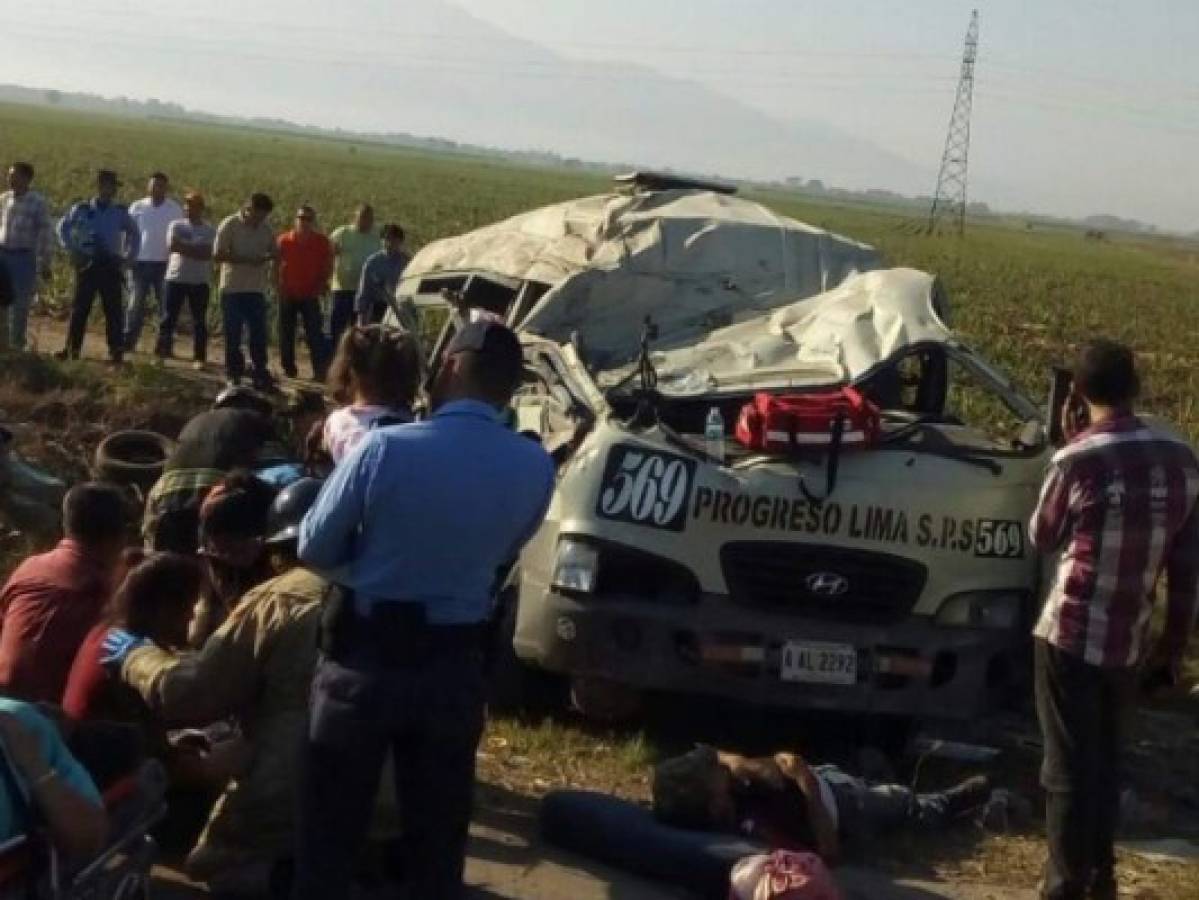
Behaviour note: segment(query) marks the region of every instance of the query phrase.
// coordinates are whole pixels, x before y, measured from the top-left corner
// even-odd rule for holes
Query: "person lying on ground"
[[[181,431],[175,448],[165,464],[163,474],[151,490],[146,502],[141,533],[147,547],[154,550],[193,553],[197,551],[199,508],[210,490],[230,471],[237,468],[253,468],[275,436],[271,416],[273,407],[269,400],[248,388],[237,387],[224,390],[217,396],[212,408],[192,418]]]
[[[265,542],[275,577],[249,591],[197,654],[181,654],[130,635],[124,648],[117,647],[107,661],[164,721],[178,726],[196,724],[234,715],[253,749],[248,768],[231,783],[213,810],[206,829],[186,862],[189,876],[208,882],[214,891],[238,893],[266,890],[277,864],[290,855],[294,834],[294,815],[298,754],[307,719],[309,690],[316,661],[318,628],[330,584],[298,563],[295,550],[299,523],[319,492],[321,482],[309,479],[293,484],[279,494],[271,508],[269,534]]]
[[[271,507],[278,491],[246,470],[235,470],[219,482],[206,497],[200,511],[200,554],[206,565],[210,587],[196,608],[189,631],[189,645],[194,648],[202,647],[247,592],[272,576],[272,569],[265,542]]]
[[[843,842],[856,843],[880,833],[908,828],[927,830],[941,828],[960,816],[984,805],[990,797],[990,783],[986,776],[975,776],[944,792],[920,794],[898,784],[871,784],[832,765],[811,766],[797,753],[780,753],[768,758],[750,758],[701,746],[683,756],[664,761],[655,768],[652,787],[654,814],[662,823],[682,828],[742,833],[773,848],[814,851],[831,864],[840,857]]]
[[[244,742],[236,739],[213,745],[192,740],[171,741],[165,727],[139,694],[103,665],[113,633],[123,631],[139,635],[166,652],[178,652],[186,648],[189,623],[205,583],[205,572],[196,558],[174,553],[152,554],[133,566],[113,597],[101,621],[84,640],[71,669],[62,703],[64,713],[74,723],[103,721],[136,725],[141,734],[144,751],[164,762],[173,784],[186,788],[222,787],[245,759]]]
[[[27,834],[37,826],[43,827],[51,844],[70,860],[86,861],[101,850],[107,831],[107,819],[100,794],[88,774],[70,753],[56,727],[30,704],[0,696],[0,781],[4,785],[0,797],[0,843]]]
[[[30,701],[59,702],[72,661],[86,634],[98,621],[112,591],[116,571],[125,542],[126,505],[122,494],[113,486],[90,482],[74,486],[64,497],[62,511],[64,538],[54,549],[27,559],[13,572],[0,594],[0,693]]]
[[[353,326],[343,335],[330,371],[329,384],[336,401],[345,404],[325,418],[322,430],[323,448],[335,465],[345,458],[371,429],[413,421],[412,406],[415,400],[420,378],[420,361],[417,343],[410,333],[388,326]]]

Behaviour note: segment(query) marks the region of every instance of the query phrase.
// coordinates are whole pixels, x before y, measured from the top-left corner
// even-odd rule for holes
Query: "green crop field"
[[[891,263],[939,272],[950,291],[956,327],[1038,398],[1046,390],[1048,365],[1064,358],[1073,342],[1098,332],[1130,341],[1141,354],[1147,376],[1146,408],[1180,422],[1192,438],[1199,438],[1199,414],[1195,407],[1199,334],[1199,245],[1163,239],[1087,240],[1077,231],[1025,228],[1022,222],[974,225],[965,239],[913,235],[902,230],[903,219],[891,211],[829,205],[782,192],[756,195],[776,211],[877,245]],[[146,174],[158,168],[169,172],[177,188],[195,187],[207,194],[215,217],[229,213],[252,190],[265,190],[277,200],[277,221],[302,201],[316,206],[327,229],[347,219],[357,202],[371,200],[384,219],[401,221],[415,245],[474,228],[528,208],[601,190],[605,179],[581,172],[527,168],[477,156],[441,155],[335,140],[284,135],[239,128],[103,117],[0,104],[0,159],[28,158],[38,167],[37,185],[60,210],[89,191],[93,171],[100,165],[116,168],[126,178],[125,199],[139,197]],[[52,283],[51,303],[60,302],[68,290],[68,273],[63,265]]]
[[[1085,240],[1081,232],[1023,228],[1023,223],[974,225],[965,239],[913,235],[902,230],[903,219],[891,211],[829,205],[789,194],[765,192],[758,197],[779,212],[877,245],[892,263],[939,272],[951,293],[956,327],[1038,398],[1046,387],[1048,365],[1065,357],[1072,342],[1100,332],[1131,342],[1141,354],[1147,374],[1146,407],[1180,422],[1193,439],[1199,436],[1199,414],[1195,407],[1199,329],[1199,246],[1179,241],[1139,239]],[[88,193],[93,172],[100,164],[118,169],[127,180],[126,200],[139,196],[145,176],[155,168],[169,172],[177,188],[194,187],[206,193],[215,216],[227,215],[253,189],[271,193],[282,215],[303,201],[315,205],[328,229],[347,218],[358,201],[373,201],[383,219],[401,221],[415,245],[470,229],[534,206],[602,190],[604,178],[579,172],[527,168],[479,157],[431,154],[343,141],[275,134],[247,129],[101,117],[15,106],[0,106],[0,159],[27,158],[38,166],[38,186],[59,209]],[[67,294],[69,274],[61,266],[49,292],[52,305]]]

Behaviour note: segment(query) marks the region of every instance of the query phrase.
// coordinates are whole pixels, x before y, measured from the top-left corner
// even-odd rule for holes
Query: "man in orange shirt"
[[[277,288],[279,305],[279,342],[282,367],[289,377],[297,377],[295,356],[296,318],[302,318],[313,369],[313,380],[324,381],[328,355],[323,327],[320,299],[326,290],[332,273],[334,257],[329,239],[316,229],[316,213],[312,207],[306,205],[297,210],[294,228],[278,238]]]

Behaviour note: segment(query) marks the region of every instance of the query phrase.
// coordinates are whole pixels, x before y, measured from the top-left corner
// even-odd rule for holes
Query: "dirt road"
[[[483,789],[473,822],[466,877],[471,900],[676,900],[687,895],[668,885],[650,882],[545,845],[537,834],[536,803],[528,798]],[[846,894],[846,900],[1033,900],[1035,892],[980,884],[962,886],[911,880],[893,880],[883,873],[860,867],[847,867],[837,871],[837,877]],[[157,896],[165,900],[197,900],[207,896],[206,892],[185,882],[176,870],[159,868]]]
[[[224,355],[223,338],[220,334],[210,337],[208,351],[208,364],[203,373],[191,372],[191,337],[182,333],[176,338],[175,349],[177,357],[166,362],[166,368],[218,385],[224,381]],[[40,353],[56,353],[64,347],[66,338],[66,322],[48,315],[31,316],[29,327],[30,349]],[[96,361],[108,360],[106,340],[97,314],[93,313],[91,326],[85,335],[82,353],[83,358]],[[128,361],[149,363],[154,361],[153,351],[156,328],[148,325],[144,331],[137,351],[127,357]],[[301,340],[297,342],[296,357],[301,376],[312,373],[305,341]],[[272,346],[269,352],[270,368],[277,377],[281,377],[276,348]],[[302,378],[296,384],[305,383]]]

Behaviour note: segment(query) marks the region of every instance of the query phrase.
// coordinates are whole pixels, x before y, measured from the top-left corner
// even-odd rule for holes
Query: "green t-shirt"
[[[382,248],[377,229],[364,233],[351,226],[342,226],[335,230],[329,238],[337,254],[336,267],[332,283],[332,291],[357,291],[362,269],[368,257]]]

